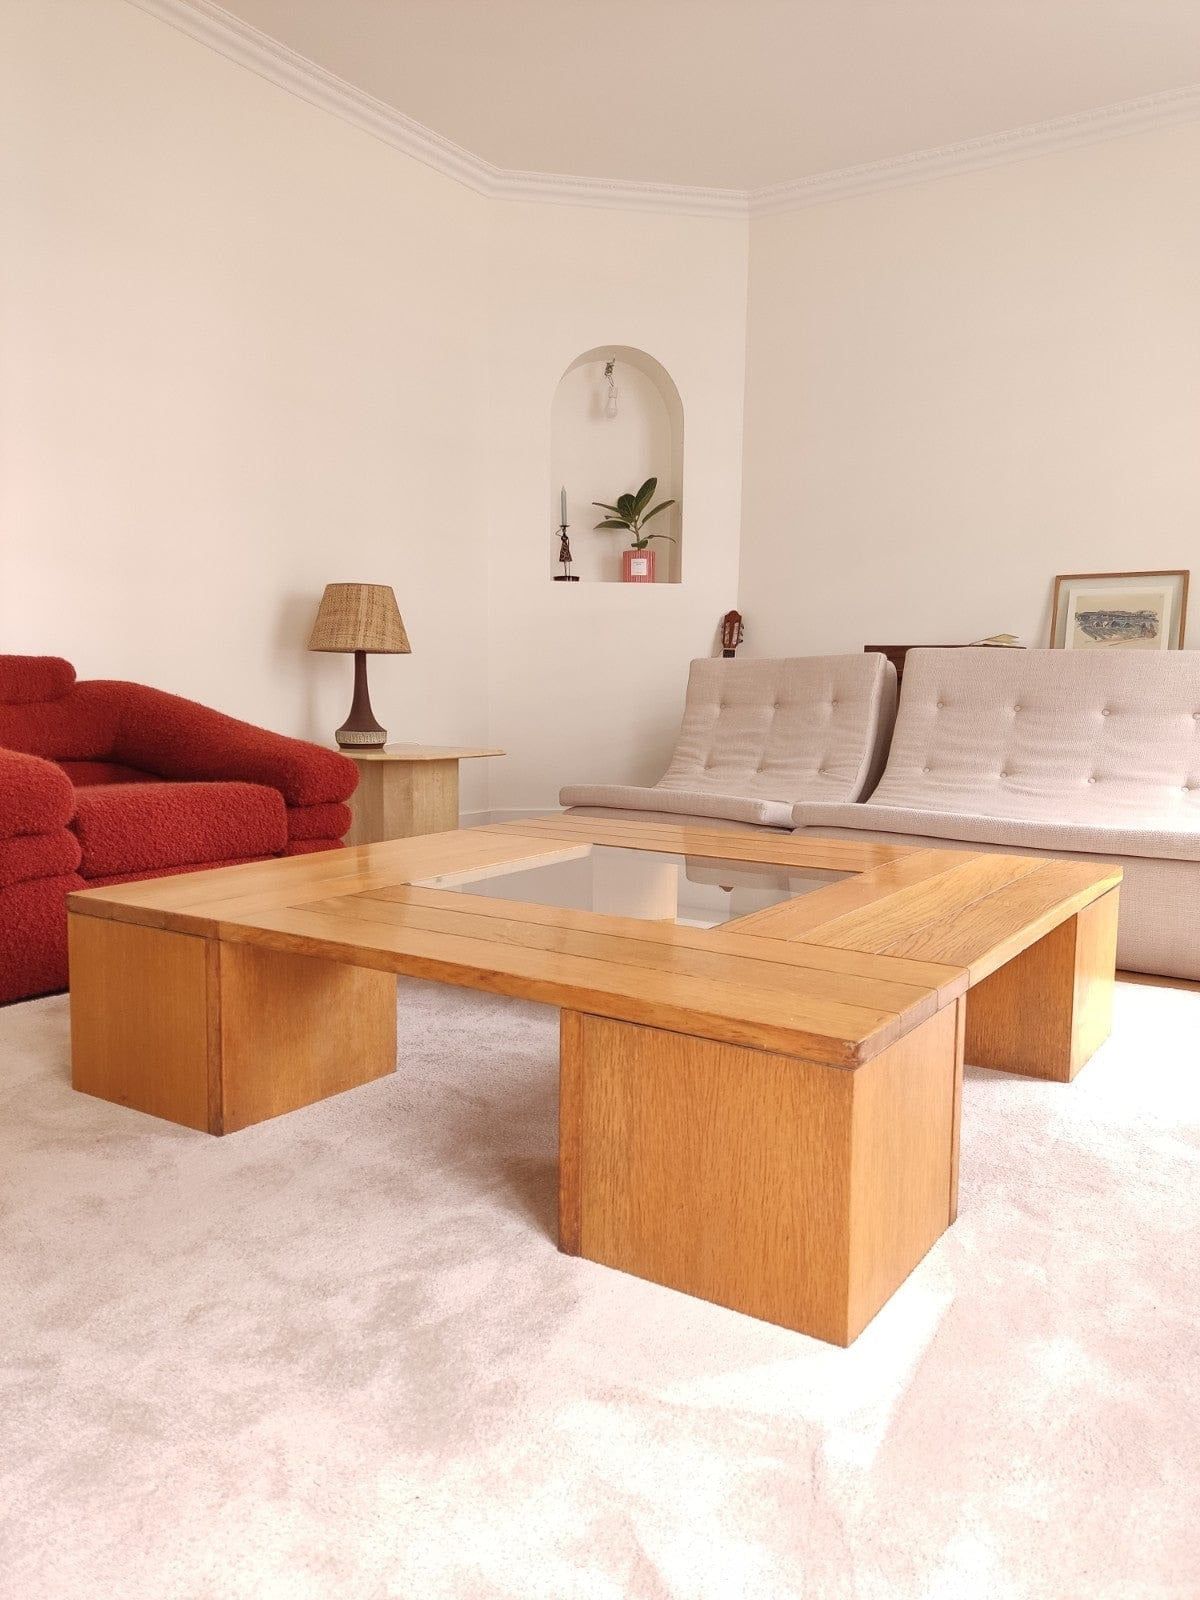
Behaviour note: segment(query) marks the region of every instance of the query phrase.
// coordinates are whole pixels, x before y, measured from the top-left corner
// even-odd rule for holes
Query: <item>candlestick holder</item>
[[[571,572],[572,556],[568,536],[568,525],[565,521],[559,525],[560,548],[558,558],[564,569],[561,574],[554,574],[554,582],[579,582],[579,578]]]

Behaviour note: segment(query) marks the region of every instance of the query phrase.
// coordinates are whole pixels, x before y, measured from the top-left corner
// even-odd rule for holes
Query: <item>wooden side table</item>
[[[359,784],[349,803],[354,818],[345,842],[356,845],[457,829],[459,825],[459,760],[504,755],[503,749],[398,745],[363,751],[346,749],[341,752],[355,761],[359,771]]]

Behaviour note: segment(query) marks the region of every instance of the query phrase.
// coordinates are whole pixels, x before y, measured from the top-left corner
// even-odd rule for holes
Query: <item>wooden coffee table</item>
[[[561,1006],[560,1249],[839,1344],[851,1342],[956,1216],[962,1060],[1065,1083],[1109,1033],[1120,868],[1081,862],[592,819],[563,815],[80,892],[70,896],[73,1082],[77,1089],[211,1133],[229,1133],[394,1071],[396,972]],[[682,898],[702,900],[697,920],[725,918],[718,927],[680,921]],[[585,879],[593,910],[571,905]]]

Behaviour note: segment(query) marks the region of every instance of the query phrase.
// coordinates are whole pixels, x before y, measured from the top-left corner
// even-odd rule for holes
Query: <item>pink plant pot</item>
[[[622,552],[622,581],[632,583],[653,583],[655,579],[655,553],[650,547],[642,550],[627,548]]]

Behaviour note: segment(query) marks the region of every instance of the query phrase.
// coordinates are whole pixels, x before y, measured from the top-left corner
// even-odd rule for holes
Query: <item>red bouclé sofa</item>
[[[69,890],[338,847],[352,820],[346,802],[356,787],[357,769],[349,759],[306,742],[274,734],[182,698],[141,685],[114,681],[76,681],[73,666],[57,657],[0,656],[0,1003],[65,988],[67,980],[65,895]]]

